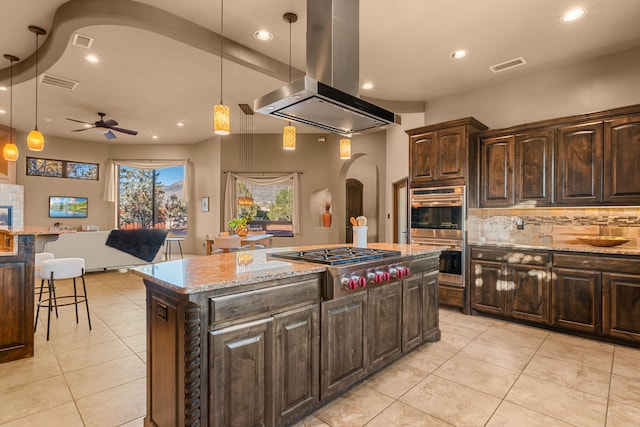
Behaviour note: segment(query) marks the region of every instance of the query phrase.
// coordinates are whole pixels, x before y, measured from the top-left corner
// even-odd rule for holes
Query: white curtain
[[[267,176],[248,173],[242,173],[226,172],[225,202],[224,205],[224,225],[235,216],[236,196],[236,180],[239,179],[257,185],[269,185],[285,183],[286,184],[292,183],[293,195],[293,211],[292,226],[294,235],[299,233],[299,173],[296,172],[280,174],[274,173]]]
[[[191,174],[188,158],[184,160],[108,160],[106,174],[103,200],[110,202],[115,202],[117,197],[117,191],[119,184],[117,169],[119,165],[141,169],[156,169],[165,168],[173,166],[184,166],[184,171],[182,193],[182,198],[187,204],[190,200]]]

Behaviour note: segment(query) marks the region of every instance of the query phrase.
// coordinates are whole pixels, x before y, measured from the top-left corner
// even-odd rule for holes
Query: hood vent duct
[[[363,132],[377,130],[386,125],[400,122],[400,117],[393,113],[359,98],[359,0],[307,0],[307,47],[306,76],[293,82],[254,101],[254,111],[311,126],[346,136]]]

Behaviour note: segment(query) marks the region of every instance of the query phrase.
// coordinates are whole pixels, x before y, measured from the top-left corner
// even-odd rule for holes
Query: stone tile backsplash
[[[0,184],[0,206],[8,206],[12,207],[12,226],[24,226],[24,188],[22,185],[4,184]]]
[[[571,208],[563,209],[559,208],[513,209],[469,209],[467,223],[468,238],[470,242],[478,242],[483,240],[516,243],[550,243],[553,239],[553,226],[574,227],[579,236],[582,229],[597,229],[599,235],[607,235],[620,236],[638,241],[640,234],[640,207],[614,208],[598,207],[600,208]],[[524,222],[523,230],[518,230],[516,224],[519,218]]]

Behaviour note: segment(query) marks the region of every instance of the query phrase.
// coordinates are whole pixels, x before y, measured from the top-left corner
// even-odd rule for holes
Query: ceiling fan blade
[[[110,130],[103,134],[105,135],[106,139],[110,140],[112,139],[116,139],[116,135],[114,134],[113,134]]]
[[[91,126],[93,127],[84,128],[73,130],[71,131],[73,132],[77,132],[84,131],[95,128],[95,126]]]
[[[109,129],[113,130],[127,134],[132,135],[137,135],[138,133],[138,131],[131,130],[122,128],[112,127]]]
[[[110,119],[103,122],[102,123],[104,126],[109,127],[117,126],[118,124],[118,122],[112,119]]]
[[[93,125],[95,124],[93,123],[91,123],[87,122],[74,119],[70,118],[65,118],[70,121],[86,124]]]

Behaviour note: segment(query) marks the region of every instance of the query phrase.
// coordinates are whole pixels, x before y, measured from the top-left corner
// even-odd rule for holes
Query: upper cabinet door
[[[436,131],[424,134],[414,136],[410,138],[411,173],[412,180],[432,181],[436,179],[435,175],[436,137]]]
[[[551,205],[553,201],[553,159],[554,129],[542,129],[516,135],[515,151],[516,155],[515,179],[516,185],[516,204],[524,203],[539,206]]]
[[[640,114],[624,116],[604,123],[604,202],[614,204],[640,204]]]
[[[603,152],[603,123],[599,121],[576,125],[560,127],[557,134],[556,178],[557,182],[556,193],[556,204],[561,205],[588,205],[602,202]]]
[[[514,201],[513,171],[514,155],[514,136],[511,135],[482,139],[480,146],[481,153],[480,154],[481,161],[480,172],[480,207],[501,207],[513,205]]]
[[[465,166],[467,162],[466,149],[466,142],[465,127],[462,126],[453,128],[440,130],[437,134],[437,142],[438,154],[436,166],[436,179],[441,180],[446,179],[461,178],[465,178]]]

